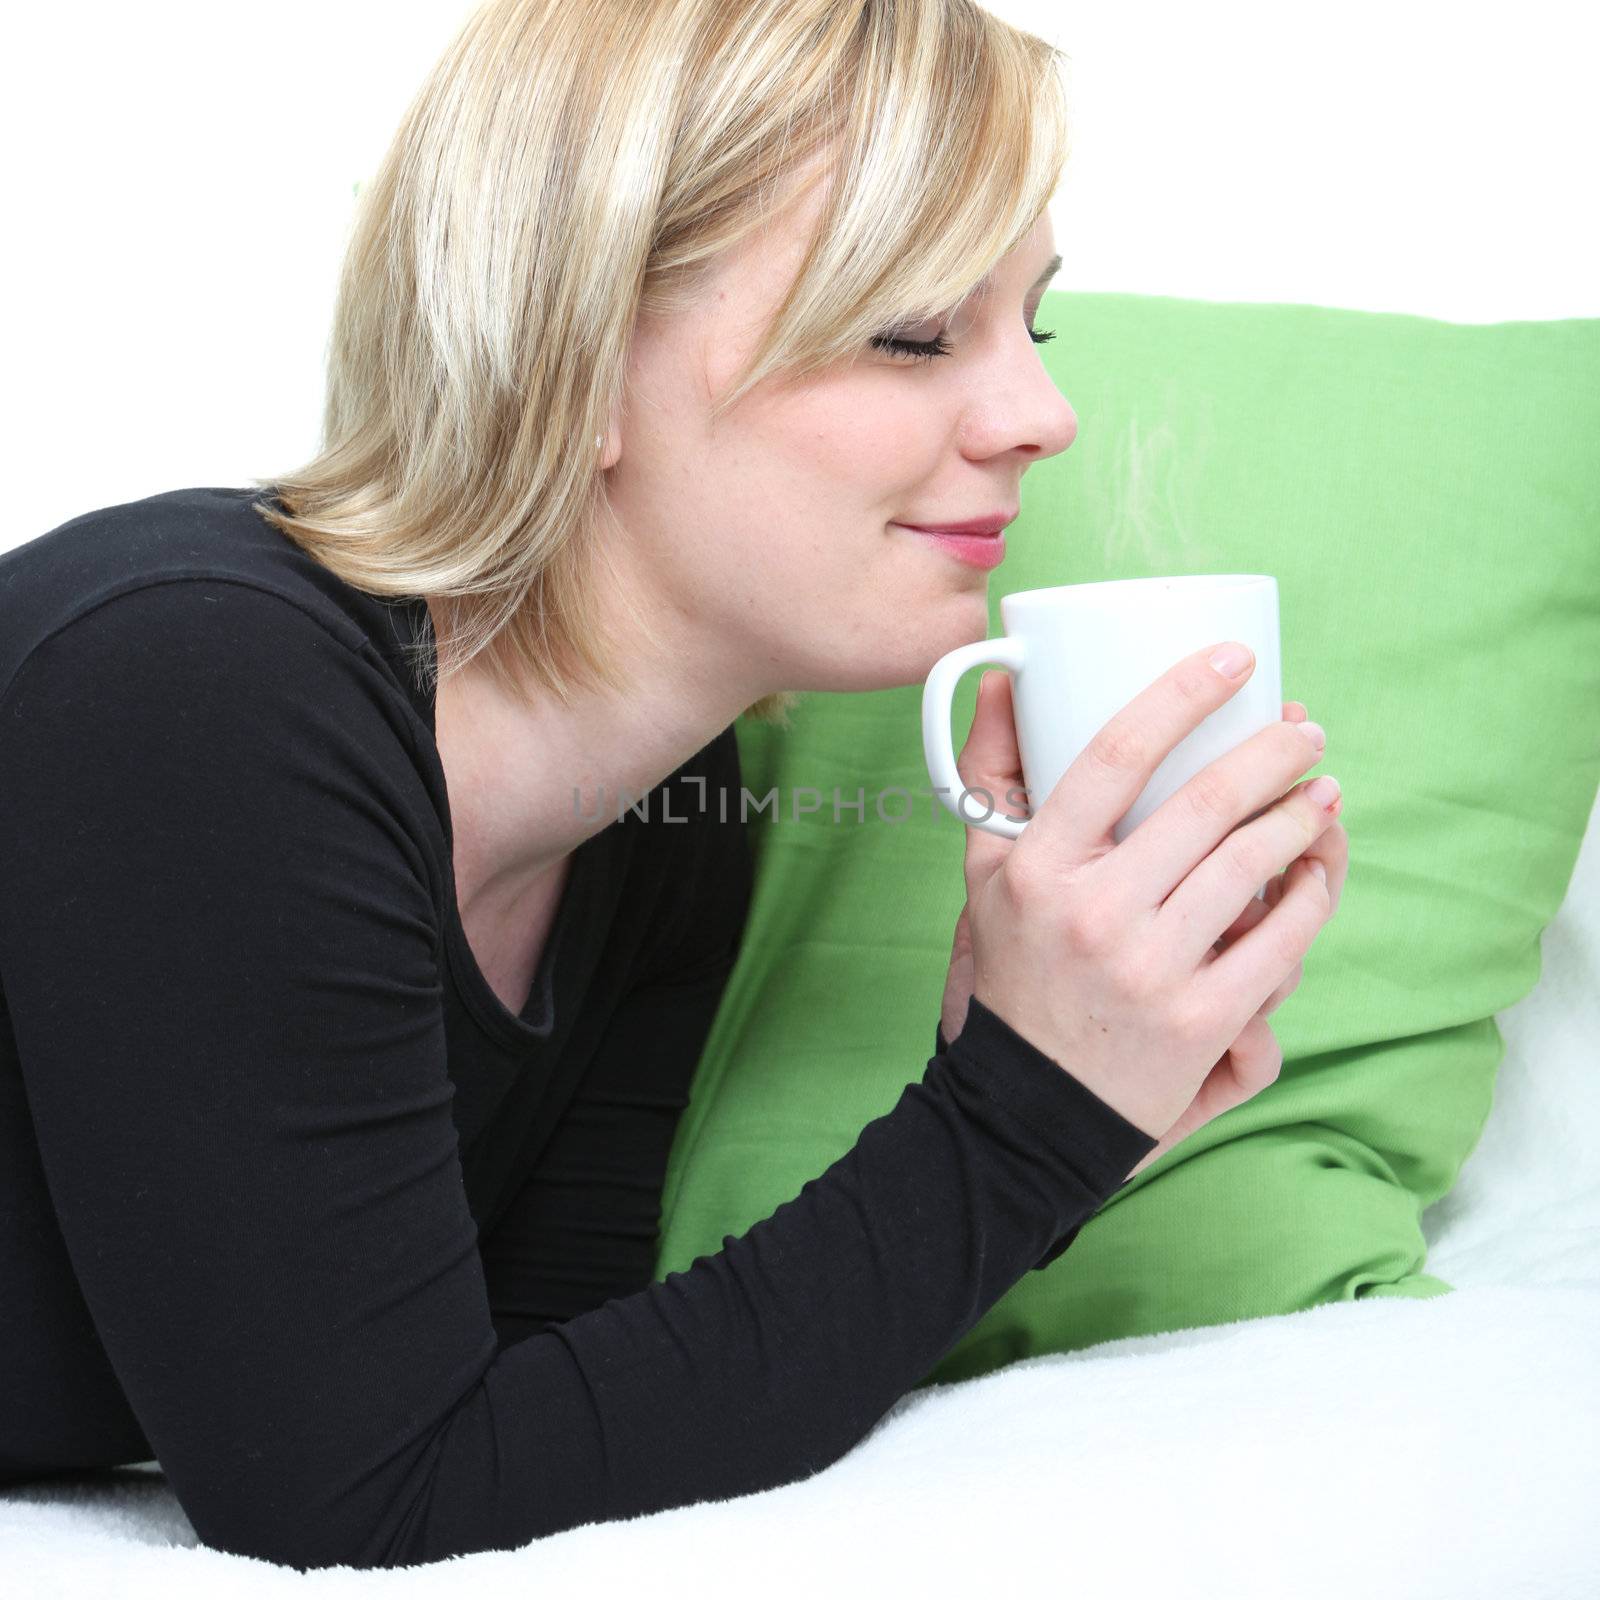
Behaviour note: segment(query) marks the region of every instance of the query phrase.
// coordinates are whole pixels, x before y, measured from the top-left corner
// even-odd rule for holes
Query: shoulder
[[[266,905],[300,874],[306,893],[349,897],[355,885],[388,883],[419,925],[433,926],[449,868],[438,781],[426,764],[404,698],[373,659],[288,598],[230,579],[190,578],[139,584],[92,604],[36,644],[0,697],[0,767],[8,778],[0,804],[0,832],[33,839],[52,831],[129,841],[123,857],[129,883],[144,869],[196,885],[204,897],[249,891]]]
[[[87,644],[92,636],[134,633],[153,650],[247,647],[251,638],[316,640],[316,634],[372,661],[421,717],[426,709],[408,685],[405,649],[411,642],[412,613],[402,603],[362,593],[334,576],[261,517],[257,492],[233,488],[190,488],[90,511],[0,555],[0,702],[31,658],[49,645],[55,655]],[[162,641],[161,631],[182,624],[181,640]]]
[[[170,576],[139,580],[82,603],[47,629],[37,629],[25,653],[10,662],[10,677],[0,687],[9,727],[35,716],[37,706],[63,700],[85,711],[98,704],[108,716],[134,708],[179,724],[201,725],[210,707],[234,720],[247,713],[278,718],[292,706],[311,714],[319,703],[369,700],[375,668],[357,641],[342,636],[294,599],[234,578]]]
[[[81,781],[91,769],[108,802],[138,787],[152,805],[209,803],[243,813],[276,805],[326,819],[364,811],[397,820],[412,839],[432,841],[439,832],[437,786],[405,696],[365,641],[344,636],[293,599],[231,578],[169,577],[121,588],[82,607],[35,642],[0,692],[0,767],[52,794]]]

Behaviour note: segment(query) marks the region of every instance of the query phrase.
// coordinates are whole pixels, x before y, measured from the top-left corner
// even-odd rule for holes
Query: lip
[[[916,525],[902,522],[895,524],[923,533],[971,536],[992,536],[997,534],[1018,516],[1018,511],[1012,510],[946,524],[930,525]]]
[[[892,524],[917,533],[965,564],[989,571],[999,565],[1005,558],[1005,540],[1003,532],[972,534],[953,534],[941,532],[931,532],[906,525]]]

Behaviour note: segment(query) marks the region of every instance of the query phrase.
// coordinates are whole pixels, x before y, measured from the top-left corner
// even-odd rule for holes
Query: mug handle
[[[964,673],[979,665],[997,665],[1016,673],[1022,669],[1025,660],[1024,639],[1008,635],[962,645],[936,661],[926,680],[922,702],[922,728],[925,760],[935,791],[942,803],[963,823],[1012,839],[1020,838],[1026,823],[1007,816],[998,807],[987,817],[968,816],[961,808],[959,798],[966,791],[957,767],[950,724],[955,686]]]

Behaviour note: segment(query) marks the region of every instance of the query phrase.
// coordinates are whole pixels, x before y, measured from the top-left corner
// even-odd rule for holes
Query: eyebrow
[[[1031,287],[1035,289],[1040,287],[1053,277],[1063,264],[1063,257],[1058,254],[1053,257]]]

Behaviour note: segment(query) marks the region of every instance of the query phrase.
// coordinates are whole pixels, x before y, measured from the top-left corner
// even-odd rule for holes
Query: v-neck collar
[[[441,798],[448,873],[445,914],[445,934],[450,968],[465,1004],[488,1034],[513,1047],[550,1040],[555,1028],[556,974],[562,963],[562,953],[581,931],[578,921],[586,910],[593,913],[605,857],[615,842],[619,848],[621,829],[613,822],[581,842],[572,852],[567,878],[524,1005],[518,1013],[505,1005],[483,974],[467,938],[458,903],[453,858],[454,830],[446,783],[441,780]],[[431,675],[436,659],[431,616],[423,596],[410,596],[397,604],[409,622],[410,637]],[[436,692],[417,693],[424,706],[433,759],[443,781],[443,766],[437,743]]]

